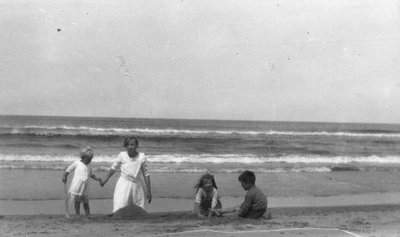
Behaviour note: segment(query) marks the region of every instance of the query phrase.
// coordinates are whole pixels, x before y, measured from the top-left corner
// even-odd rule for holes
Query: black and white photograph
[[[168,0],[0,0],[0,179],[0,236],[105,236],[234,237],[393,237],[400,236],[400,0]]]

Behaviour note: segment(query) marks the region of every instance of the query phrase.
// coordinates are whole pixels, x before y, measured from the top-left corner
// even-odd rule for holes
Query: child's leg
[[[80,201],[76,200],[75,201],[75,211],[76,215],[78,215],[79,217],[80,213]]]
[[[90,210],[89,203],[83,203],[84,211],[85,209],[86,216],[90,216]]]
[[[86,196],[82,196],[82,200],[84,209],[87,217],[88,216],[90,215],[90,210],[88,197]]]
[[[74,202],[74,206],[76,215],[78,215],[79,217],[80,213],[80,206],[82,199],[81,201],[81,196],[75,195],[71,195],[73,196],[72,201]]]

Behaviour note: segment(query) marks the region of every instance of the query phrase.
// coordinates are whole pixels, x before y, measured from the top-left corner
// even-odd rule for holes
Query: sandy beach
[[[75,217],[68,219],[62,214],[20,215],[1,215],[0,226],[3,236],[266,236],[266,232],[270,236],[371,236],[400,236],[400,205],[395,205],[371,205],[349,206],[311,207],[269,208],[273,219],[249,220],[224,217],[200,220],[188,211],[174,212],[160,212],[150,213],[146,216],[137,216],[128,220],[122,220],[108,217],[103,214],[96,214],[90,219],[83,218],[79,220]],[[20,208],[25,207],[21,204]]]
[[[188,173],[153,173],[152,178],[154,201],[150,204],[147,215],[135,214],[124,220],[108,217],[112,207],[112,191],[117,177],[115,177],[102,189],[94,182],[91,186],[91,207],[93,218],[89,219],[65,218],[65,209],[59,171],[21,170],[0,170],[1,193],[0,207],[1,213],[0,226],[4,236],[180,236],[265,236],[267,232],[269,236],[400,236],[400,181],[398,172],[361,172],[351,171],[320,173],[270,173],[258,174],[256,183],[268,194],[270,219],[252,220],[238,219],[228,216],[203,220],[191,215],[193,186],[198,177]],[[237,181],[237,174],[216,173],[216,180],[223,194],[222,201],[225,207],[241,204],[244,193]],[[30,182],[25,182],[28,176]],[[54,197],[48,193],[54,192]]]

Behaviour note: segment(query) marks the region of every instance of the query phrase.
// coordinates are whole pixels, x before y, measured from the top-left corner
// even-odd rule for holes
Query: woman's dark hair
[[[133,140],[134,140],[137,146],[139,146],[139,142],[137,138],[138,137],[131,135],[133,136],[126,137],[124,140],[123,145],[125,148],[128,147],[130,141]]]
[[[246,170],[242,172],[242,173],[238,178],[238,180],[242,182],[247,184],[251,184],[255,185],[256,178],[254,173],[252,171]]]
[[[216,189],[218,189],[214,178],[214,175],[207,173],[203,175],[202,175],[199,180],[197,184],[193,187],[196,189],[196,194],[198,190],[198,189],[203,187],[205,182],[205,180],[207,180],[211,179],[212,183],[212,186]]]

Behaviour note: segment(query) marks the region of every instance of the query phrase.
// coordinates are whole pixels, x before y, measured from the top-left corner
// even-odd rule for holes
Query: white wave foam
[[[293,172],[330,172],[332,171],[330,167],[298,167],[286,168],[276,167],[274,168],[252,168],[252,171],[258,173],[272,173]],[[180,173],[178,172],[187,173],[203,173],[207,172],[218,173],[239,173],[243,172],[243,168],[239,169],[239,168],[222,169],[214,170],[197,168],[193,168],[189,169],[190,168],[176,169],[170,169],[166,168],[168,169],[151,169],[151,172],[164,172],[173,173],[175,172]]]
[[[81,159],[77,156],[67,155],[63,156],[43,155],[4,155],[0,154],[0,161],[18,162],[62,162],[71,163],[75,161]],[[91,163],[109,162],[112,162],[115,157],[109,156],[95,156]]]
[[[176,129],[162,129],[140,128],[101,128],[82,126],[77,127],[69,126],[24,126],[26,127],[12,128],[10,127],[12,134],[23,134],[46,135],[86,135],[90,136],[103,135],[121,135],[119,136],[129,135],[133,133],[138,135],[147,136],[176,136],[193,137],[216,136],[272,136],[276,135],[281,136],[322,136],[345,137],[364,137],[387,138],[400,138],[400,133],[372,133],[350,132],[338,132],[316,131],[312,132],[290,131],[274,131],[276,130],[262,131],[216,130],[198,130]]]
[[[226,154],[222,155],[206,154],[194,155],[170,154],[165,155],[149,156],[148,157],[149,162],[167,163],[218,163],[216,164],[225,163],[242,163],[246,164],[257,163],[264,163],[268,162],[266,158],[259,157],[252,155],[246,155]]]
[[[218,164],[225,163],[259,164],[264,163],[284,163],[293,164],[300,163],[309,164],[337,164],[360,163],[369,163],[392,164],[400,164],[400,156],[387,156],[383,157],[375,156],[358,157],[342,156],[331,157],[325,156],[298,156],[294,155],[278,157],[261,157],[253,155],[239,155],[235,154],[215,155],[211,154],[193,155],[182,155],[176,154],[174,155],[165,155],[149,156],[148,160],[151,162],[168,163],[214,163]]]
[[[314,163],[317,164],[321,163],[336,164],[360,163],[368,163],[391,164],[400,164],[400,156],[389,156],[381,157],[373,155],[371,156],[360,157],[342,156],[331,157],[315,156],[306,156],[308,157],[300,156],[288,156],[280,158],[270,158],[269,161],[272,162],[281,162],[293,164],[298,163],[305,163],[310,164]]]
[[[382,157],[376,156],[354,157],[346,156],[337,156],[333,157],[323,156],[294,156],[296,155],[277,157],[263,157],[252,155],[244,155],[230,154],[218,155],[210,154],[190,155],[176,154],[156,155],[146,154],[147,160],[151,163],[201,163],[227,164],[231,163],[246,164],[261,164],[266,163],[271,164],[275,163],[300,164],[339,164],[360,163],[369,164],[367,163],[378,164],[400,164],[400,156],[386,156]],[[5,161],[12,162],[16,161],[25,162],[64,162],[69,163],[81,158],[76,156],[68,155],[63,156],[41,155],[6,155],[0,154],[0,161]],[[112,156],[100,155],[93,158],[92,163],[111,163],[117,156]]]
[[[252,169],[253,172],[260,173],[273,173],[296,172],[328,172],[333,171],[328,167],[305,167],[301,168],[297,167],[291,168],[282,168],[278,167],[276,168],[272,168],[266,169],[260,168]],[[15,164],[11,165],[7,164],[8,165],[0,165],[0,169],[19,169],[42,170],[65,170],[66,166],[64,165],[59,165],[37,164],[33,165],[21,164]],[[178,169],[164,168],[157,168],[153,169],[150,169],[150,172],[155,173],[204,173],[210,170],[202,168],[182,168]],[[232,168],[230,169],[225,169],[211,170],[211,173],[240,173],[244,169]],[[109,167],[103,166],[98,167],[93,167],[93,171],[105,171],[109,170]]]

